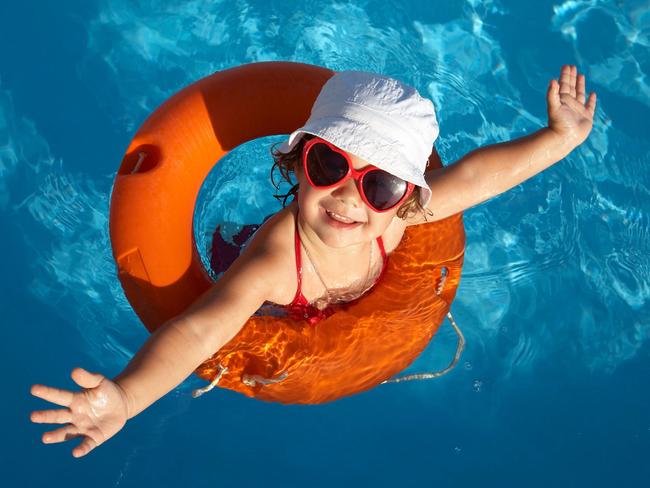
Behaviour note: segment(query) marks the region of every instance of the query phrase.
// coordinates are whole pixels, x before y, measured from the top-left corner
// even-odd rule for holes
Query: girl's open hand
[[[585,82],[585,76],[577,73],[577,67],[572,65],[564,65],[561,70],[559,83],[554,79],[550,82],[547,94],[548,116],[548,122],[549,128],[563,138],[567,142],[577,146],[586,140],[592,128],[596,104],[596,94],[592,92],[586,101]]]
[[[126,394],[117,384],[100,374],[91,373],[81,368],[75,368],[70,376],[84,390],[76,392],[39,385],[33,385],[31,389],[32,395],[64,407],[64,409],[33,411],[30,417],[31,421],[37,423],[68,424],[62,427],[44,434],[42,438],[44,443],[58,443],[82,436],[82,442],[72,450],[72,455],[77,458],[85,455],[117,433],[125,424],[128,418]]]

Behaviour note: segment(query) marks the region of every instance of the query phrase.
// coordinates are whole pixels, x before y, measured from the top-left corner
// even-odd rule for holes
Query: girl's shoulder
[[[295,253],[293,249],[294,230],[295,220],[290,210],[287,206],[270,217],[257,229],[239,259],[247,260],[248,256],[252,257],[262,255],[272,268],[274,285],[272,293],[266,300],[276,303],[285,303],[287,296],[291,295],[290,302],[297,285],[297,279],[295,275]]]

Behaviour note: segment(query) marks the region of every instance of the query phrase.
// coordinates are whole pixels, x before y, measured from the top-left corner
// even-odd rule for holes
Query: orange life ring
[[[202,265],[193,237],[193,215],[199,188],[213,166],[229,151],[243,143],[260,137],[290,133],[304,123],[323,84],[335,73],[323,67],[293,62],[260,62],[225,70],[197,81],[169,98],[146,120],[135,135],[117,173],[111,197],[110,234],[119,277],[130,304],[150,332],[184,310],[213,283]],[[440,221],[409,227],[397,249],[390,256],[384,278],[364,298],[343,306],[333,315],[313,326],[287,318],[252,316],[236,336],[195,371],[202,378],[211,381],[220,373],[219,387],[235,390],[251,397],[284,403],[321,403],[372,388],[407,367],[424,350],[448,312],[459,282],[466,243],[461,213]],[[447,276],[441,293],[437,288],[446,267]]]

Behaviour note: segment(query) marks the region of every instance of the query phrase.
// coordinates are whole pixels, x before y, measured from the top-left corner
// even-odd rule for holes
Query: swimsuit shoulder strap
[[[387,262],[387,254],[386,254],[382,238],[380,235],[377,239],[377,243],[380,249],[381,254],[383,261],[383,265],[385,266]]]
[[[380,281],[382,278],[386,270],[388,261],[388,257],[385,251],[384,245],[381,236],[377,238],[377,242],[380,248],[381,253],[383,261],[382,268],[380,273],[376,281],[376,283]]]
[[[296,293],[290,305],[303,302],[301,291],[302,272],[301,257],[301,244],[298,227],[298,213],[296,213],[295,222],[294,244],[295,248],[295,260],[296,264],[297,284],[297,288]]]
[[[298,228],[298,222],[296,214],[295,231],[294,243],[295,245],[295,256],[297,275],[298,288],[298,293],[300,293],[301,287],[302,268],[301,263],[301,243]]]
[[[294,242],[295,250],[295,256],[297,279],[297,288],[295,296],[291,303],[291,305],[307,303],[301,292],[302,273],[301,256],[301,244],[298,227],[298,213],[296,213],[295,224]],[[381,235],[377,239],[377,243],[380,249],[383,261],[382,270],[378,279],[382,277],[386,267],[388,258],[385,249]]]

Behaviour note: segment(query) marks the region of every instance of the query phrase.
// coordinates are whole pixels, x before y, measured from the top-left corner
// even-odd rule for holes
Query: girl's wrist
[[[548,146],[553,158],[558,161],[564,158],[576,148],[581,142],[577,141],[577,139],[571,135],[557,130],[550,127],[546,127],[540,130]]]
[[[135,411],[135,401],[133,397],[129,392],[127,388],[121,384],[119,379],[117,377],[113,380],[123,400],[126,410],[127,420],[132,418],[139,413]]]

